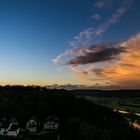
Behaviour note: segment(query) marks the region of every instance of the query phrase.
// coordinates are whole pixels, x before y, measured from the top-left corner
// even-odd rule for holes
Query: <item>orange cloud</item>
[[[114,64],[113,64],[106,68],[101,71],[101,75],[104,77],[108,78],[112,83],[114,85],[119,85],[120,87],[129,88],[140,88],[140,34],[137,35],[131,38],[125,42],[122,43],[121,46],[127,49],[127,52],[120,54],[119,61],[118,61]]]
[[[139,89],[140,87],[140,34],[137,35],[120,44],[120,47],[127,51],[125,51],[117,56],[115,60],[109,60],[105,62],[101,61],[100,61],[97,63],[88,64],[80,65],[79,64],[71,65],[71,69],[79,79],[84,80],[85,80],[85,83],[88,84],[93,85],[97,83],[101,86],[103,87],[109,86],[109,88],[113,88],[114,86],[120,88],[130,88]]]

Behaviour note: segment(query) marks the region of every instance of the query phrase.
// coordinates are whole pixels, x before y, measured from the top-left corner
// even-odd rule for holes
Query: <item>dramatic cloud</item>
[[[95,62],[111,60],[115,59],[115,56],[124,51],[124,49],[117,45],[120,45],[116,42],[103,42],[105,43],[101,43],[94,45],[83,44],[70,50],[67,50],[63,53],[59,55],[54,59],[51,60],[56,64],[62,65],[71,64],[82,64],[95,63]],[[71,58],[71,56],[74,57],[76,58]]]
[[[79,35],[75,36],[73,41],[68,41],[69,45],[73,47],[72,49],[67,50],[63,53],[60,54],[54,59],[51,60],[56,64],[59,64],[63,65],[64,64],[66,60],[63,59],[67,57],[67,55],[78,53],[82,51],[82,49],[90,46],[89,44],[94,41],[94,39],[101,35],[113,24],[117,23],[117,22],[125,12],[129,9],[132,4],[132,0],[124,0],[122,5],[114,12],[109,20],[105,23],[96,28],[91,27],[87,28],[81,32],[80,31]],[[104,3],[108,1],[106,0],[102,0],[98,2],[102,2]]]
[[[127,41],[121,44],[124,48],[127,48],[127,52],[126,52],[121,55],[120,56],[120,60],[116,63],[104,69],[100,72],[102,76],[107,78],[115,85],[119,85],[121,87],[136,88],[140,88],[140,34],[139,34],[134,37],[131,38]]]
[[[121,48],[117,54],[118,54],[115,61],[112,62],[108,59],[105,64],[102,60],[97,63],[92,63],[89,65],[85,67],[84,67],[86,63],[85,64],[85,60],[81,59],[84,61],[84,63],[80,64],[79,63],[75,65],[71,65],[71,69],[77,76],[82,78],[86,80],[87,81],[97,81],[103,85],[101,86],[107,86],[106,82],[112,85],[108,87],[111,88],[112,87],[125,88],[140,88],[140,34],[137,35],[120,44],[120,48]],[[124,53],[118,53],[122,51]]]
[[[124,49],[120,47],[114,47],[114,45],[117,45],[115,44],[107,43],[103,43],[101,44],[95,45],[88,47],[90,48],[84,48],[86,49],[82,50],[81,55],[78,56],[69,60],[67,63],[67,64],[74,65],[80,65],[92,63],[107,61],[111,60],[116,59],[116,55],[121,54],[119,53],[124,52]],[[111,44],[112,46],[110,46]]]
[[[51,60],[56,64],[62,64],[62,62],[63,58],[67,56],[68,55],[75,53],[77,53],[83,49],[83,45],[85,49],[85,47],[89,47],[90,41],[93,41],[95,37],[99,37],[98,36],[103,34],[112,24],[115,24],[126,11],[131,4],[131,0],[128,0],[129,2],[130,3],[126,3],[126,0],[120,8],[116,10],[116,12],[112,14],[112,16],[106,23],[102,25],[97,28],[94,29],[93,27],[87,28],[83,31],[78,34],[80,35],[75,36],[73,41],[68,41],[68,42],[73,48],[69,50],[67,50],[63,53],[62,53],[59,55],[54,59]]]
[[[73,51],[69,52],[69,54],[75,55],[75,58],[70,58],[65,61],[65,65],[67,64],[77,77],[82,80],[82,79],[86,81],[86,83],[90,84],[92,83],[93,84],[100,83],[100,86],[105,86],[109,85],[109,88],[113,87],[124,88],[140,88],[140,34],[137,34],[137,35],[121,43],[103,43],[90,46],[88,48],[83,46],[82,47],[78,49],[78,48]]]
[[[68,42],[72,48],[67,50],[59,55],[54,59],[52,61],[56,64],[68,66],[75,74],[77,76],[81,79],[86,79],[87,83],[91,83],[91,80],[96,86],[96,83],[100,83],[101,86],[105,86],[108,85],[114,87],[130,87],[140,87],[140,79],[139,81],[140,73],[139,71],[140,67],[140,34],[132,38],[127,41],[122,43],[118,42],[95,43],[95,39],[107,31],[109,27],[118,22],[120,19],[131,6],[132,4],[132,0],[124,0],[122,5],[117,9],[115,11],[110,18],[106,22],[95,28],[91,27],[87,28],[81,32],[80,31],[79,35],[75,36],[73,40]],[[107,6],[107,0],[101,0],[96,3],[95,6],[101,8]],[[99,19],[101,17],[98,15],[93,15],[94,20],[95,19]]]

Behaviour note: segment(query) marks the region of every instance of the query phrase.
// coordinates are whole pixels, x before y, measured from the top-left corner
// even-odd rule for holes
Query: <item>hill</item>
[[[116,113],[110,108],[95,104],[91,102],[80,97],[74,96],[77,91],[55,90],[47,90],[46,88],[34,87],[11,86],[7,87],[0,87],[0,118],[4,117],[8,119],[12,116],[15,116],[19,121],[20,125],[24,128],[27,121],[33,116],[37,116],[40,120],[42,122],[46,117],[51,115],[55,115],[59,118],[60,124],[58,132],[61,136],[61,139],[68,140],[91,140],[95,139],[102,140],[112,140],[112,139],[116,140],[120,139],[125,140],[138,138],[140,135],[139,131],[134,129],[130,127],[125,119],[117,113]],[[36,138],[44,140],[42,137]],[[24,140],[24,137],[18,139]]]

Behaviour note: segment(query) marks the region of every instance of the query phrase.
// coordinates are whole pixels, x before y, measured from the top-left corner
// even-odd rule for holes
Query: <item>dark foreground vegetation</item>
[[[17,118],[21,127],[25,129],[27,121],[33,116],[37,116],[41,123],[47,116],[54,115],[58,117],[60,125],[56,133],[60,135],[59,139],[62,140],[127,140],[132,139],[137,140],[140,136],[140,131],[129,126],[127,121],[123,117],[116,113],[111,109],[107,107],[100,105],[94,104],[94,102],[89,101],[81,97],[73,95],[74,91],[58,90],[47,90],[46,88],[34,87],[12,86],[6,86],[4,87],[0,87],[0,117],[9,119],[13,116]],[[4,139],[5,140],[17,139],[24,140],[52,140],[57,138],[55,137],[48,136],[49,134],[37,136],[32,136],[28,134],[23,135],[17,138],[1,137],[0,136],[0,140]],[[121,94],[123,95],[123,91]],[[40,128],[41,130],[41,125]],[[56,134],[51,134],[54,135]]]

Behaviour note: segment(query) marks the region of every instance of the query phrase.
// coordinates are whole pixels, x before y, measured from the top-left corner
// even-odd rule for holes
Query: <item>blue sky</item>
[[[82,32],[89,28],[97,28],[105,24],[111,17],[114,12],[124,4],[122,0],[101,0],[0,0],[0,80],[1,84],[35,84],[44,85],[56,83],[61,84],[69,83],[74,84],[86,84],[84,79],[78,79],[68,66],[64,66],[62,67],[53,63],[52,60],[58,56],[66,50],[73,49],[68,42],[73,41],[75,36],[77,36]],[[111,25],[100,35],[91,40],[92,43],[96,42],[113,41],[123,41],[140,32],[140,18],[139,11],[140,0],[125,0],[127,3],[132,2],[132,4],[128,5],[128,8],[123,15],[121,15],[117,22]],[[100,5],[101,3],[106,5]]]

